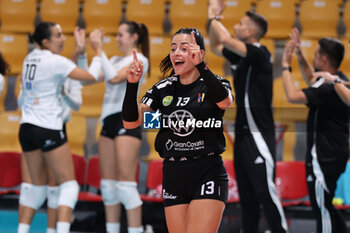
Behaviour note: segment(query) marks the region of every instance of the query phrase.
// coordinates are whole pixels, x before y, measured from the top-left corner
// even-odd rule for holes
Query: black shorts
[[[121,136],[126,135],[135,137],[141,140],[141,126],[134,129],[125,129],[123,126],[122,117],[122,113],[117,113],[107,116],[103,121],[103,127],[100,134],[106,137],[113,139],[118,136]]]
[[[180,204],[189,204],[192,200],[201,199],[214,199],[227,203],[228,193],[228,178],[227,173],[220,155],[212,155],[196,158],[198,159],[189,159],[185,161],[170,161],[165,159],[163,163],[163,198],[165,207]]]
[[[44,152],[47,152],[57,148],[67,142],[66,136],[63,130],[55,130],[44,128],[34,125],[27,123],[25,123],[20,125],[19,135],[19,139],[23,152],[27,152],[35,150],[40,149]]]
[[[64,123],[63,126],[62,130],[65,136],[66,136],[66,140],[68,141],[68,137],[66,127],[66,123]]]

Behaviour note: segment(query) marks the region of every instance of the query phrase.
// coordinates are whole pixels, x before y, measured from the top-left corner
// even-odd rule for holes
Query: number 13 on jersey
[[[214,181],[209,181],[204,184],[202,184],[201,189],[201,196],[205,195],[206,194],[214,194],[214,183],[215,185]]]

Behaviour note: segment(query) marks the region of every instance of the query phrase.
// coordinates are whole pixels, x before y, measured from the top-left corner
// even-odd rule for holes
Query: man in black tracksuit
[[[282,206],[276,192],[274,181],[275,167],[275,141],[274,124],[271,107],[273,78],[272,73],[272,59],[268,50],[258,42],[264,36],[267,30],[267,22],[264,17],[256,13],[248,12],[234,28],[236,38],[232,38],[229,33],[220,22],[214,11],[214,5],[209,5],[209,35],[211,47],[214,53],[223,56],[230,62],[234,78],[234,84],[236,93],[237,113],[235,125],[235,138],[234,159],[235,169],[242,212],[243,233],[257,233],[260,216],[260,205],[262,205],[270,228],[273,233],[280,233],[287,232],[287,225]]]
[[[282,62],[283,68],[283,84],[289,102],[296,103],[305,103],[309,108],[309,113],[307,121],[307,141],[306,164],[306,176],[311,204],[317,221],[317,233],[347,233],[346,224],[339,212],[332,204],[337,181],[339,177],[345,170],[349,154],[349,110],[346,104],[340,98],[333,87],[336,82],[348,81],[347,77],[339,70],[339,68],[344,56],[344,46],[339,40],[330,38],[323,38],[318,41],[314,57],[314,69],[322,72],[313,73],[313,69],[303,56],[298,43],[299,39],[294,38],[286,46],[284,53]],[[302,90],[297,89],[290,70],[291,59],[296,46],[301,65],[305,70],[304,74],[310,74],[305,77],[310,87]],[[339,77],[332,83],[325,81],[323,77],[327,75],[335,75]]]

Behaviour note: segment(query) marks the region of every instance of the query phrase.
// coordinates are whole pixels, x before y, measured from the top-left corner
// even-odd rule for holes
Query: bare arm
[[[211,51],[215,54],[222,57],[223,56],[222,51],[224,47],[218,40],[215,34],[211,28],[210,26],[209,28],[209,38]]]
[[[303,78],[309,85],[316,81],[313,78],[313,74],[314,70],[312,66],[306,58],[303,53],[301,47],[300,39],[300,35],[298,30],[297,28],[293,28],[291,33],[290,36],[296,47],[296,52],[300,69],[302,74]]]
[[[119,70],[117,74],[111,79],[107,82],[114,84],[122,82],[127,80],[126,72],[127,68],[128,67],[123,67],[123,68]]]
[[[350,90],[343,84],[345,83],[335,83],[334,86],[334,88],[337,93],[344,103],[348,105],[349,107],[350,105]]]
[[[99,29],[94,29],[90,34],[90,44],[94,52],[94,56],[91,63],[89,68],[88,71],[82,69],[77,67],[67,76],[70,77],[70,78],[86,82],[92,81],[92,83],[93,83],[100,80],[101,78],[100,73],[101,75],[101,63],[102,45],[103,31]]]
[[[223,0],[211,0],[208,8],[209,28],[209,33],[210,45],[213,52],[218,55],[222,56],[222,52],[223,46],[242,57],[246,57],[247,51],[246,45],[241,41],[235,38],[232,38],[229,32],[219,20],[222,16],[219,15],[224,11],[225,5]]]
[[[90,81],[95,82],[97,77],[95,79],[95,76],[89,72],[80,68],[76,67],[68,74],[68,77],[76,80],[83,81]]]
[[[224,46],[220,44],[220,43],[213,29],[211,29],[211,25],[212,21],[217,20],[212,18],[214,18],[218,15],[220,10],[215,9],[215,7],[217,8],[215,4],[216,3],[211,0],[208,8],[209,28],[208,27],[209,33],[209,37],[210,47],[213,53],[219,56],[223,56],[222,51],[222,50]]]
[[[232,38],[230,34],[223,24],[217,20],[212,20],[209,26],[209,31],[210,37],[216,36],[215,37],[216,41],[213,42],[219,43],[217,45],[213,44],[213,45],[217,52],[217,50],[222,51],[223,46],[224,47],[230,50],[238,55],[242,57],[246,57],[247,53],[247,48],[245,44],[241,41],[235,38]]]
[[[82,29],[78,27],[76,27],[74,31],[75,46],[76,44],[75,50],[71,57],[71,59],[73,62],[77,62],[79,56],[85,54],[86,46],[86,33],[85,29]]]
[[[306,96],[303,91],[299,90],[295,84],[295,81],[290,71],[286,69],[286,70],[283,71],[282,81],[286,96],[289,102],[294,103],[302,103],[306,104],[307,100]],[[282,65],[283,67],[290,66],[292,57],[294,51],[295,45],[293,41],[289,41],[286,45],[284,51],[282,61]]]
[[[348,81],[343,81],[343,85],[347,87],[348,88],[350,88],[350,82]]]

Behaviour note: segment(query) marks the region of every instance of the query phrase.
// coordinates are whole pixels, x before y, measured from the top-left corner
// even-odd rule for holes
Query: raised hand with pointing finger
[[[128,67],[126,72],[127,74],[127,79],[129,83],[137,83],[141,79],[143,72],[143,67],[142,62],[137,59],[137,56],[136,51],[137,50],[133,49],[133,61]]]
[[[203,54],[204,56],[204,51],[202,50],[201,49],[199,45],[197,45],[196,40],[194,34],[195,33],[197,33],[197,31],[192,31],[191,34],[191,43],[188,43],[186,46],[192,62],[195,66],[196,65],[202,62]]]

